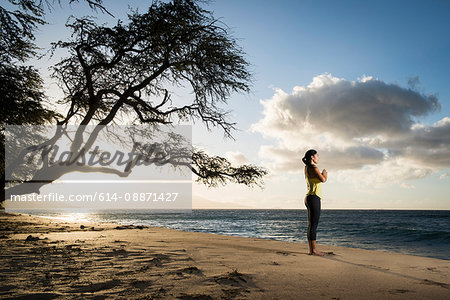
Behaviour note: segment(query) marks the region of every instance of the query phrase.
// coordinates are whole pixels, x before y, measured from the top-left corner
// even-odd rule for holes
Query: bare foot
[[[326,254],[322,252],[315,250],[317,251],[310,252],[309,255],[322,256],[323,256]]]

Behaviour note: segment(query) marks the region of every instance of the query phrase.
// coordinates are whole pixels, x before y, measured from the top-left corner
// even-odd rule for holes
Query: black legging
[[[307,208],[308,212],[308,225],[307,236],[308,240],[316,240],[316,232],[319,221],[320,216],[321,204],[320,198],[316,195],[307,195],[305,200],[305,204]]]

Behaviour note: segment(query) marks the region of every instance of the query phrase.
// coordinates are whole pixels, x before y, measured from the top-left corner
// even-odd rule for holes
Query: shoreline
[[[115,223],[59,220],[19,213],[0,213],[2,261],[3,279],[0,284],[0,294],[2,298],[32,296],[47,298],[123,298],[138,299],[146,297],[168,299],[227,299],[300,298],[345,299],[399,299],[446,299],[450,292],[450,262],[446,260],[388,252],[336,246],[320,245],[321,251],[333,251],[334,255],[318,257],[308,255],[308,246],[302,243],[178,230],[160,227],[133,225],[122,225]]]
[[[404,246],[415,244],[409,244],[413,240],[407,240],[402,243],[391,243],[387,240],[383,241],[377,240],[377,236],[373,241],[369,235],[367,238],[368,243],[358,243],[359,236],[356,236],[356,242],[353,242],[352,237],[344,237],[342,235],[337,237],[338,243],[330,236],[323,238],[321,233],[321,237],[317,243],[324,246],[332,246],[358,249],[379,251],[387,253],[393,253],[421,257],[425,257],[445,260],[450,261],[450,256],[444,245],[437,245],[432,249],[424,244],[416,244],[413,246]],[[239,235],[235,234],[236,228],[227,227],[223,228],[203,228],[201,223],[199,226],[204,230],[198,230],[196,226],[189,226],[185,227],[175,226],[170,222],[157,224],[152,224],[144,219],[137,218],[133,219],[123,218],[125,219],[118,218],[108,220],[102,217],[91,219],[79,219],[74,221],[87,222],[116,222],[122,224],[134,224],[150,226],[154,226],[160,228],[168,228],[188,232],[203,232],[228,236],[236,236],[252,238],[258,238],[266,240],[284,241],[302,244],[307,243],[306,238],[302,238],[297,235],[293,235],[286,238],[272,237],[272,235],[266,236],[267,232],[259,232],[247,231],[243,232]],[[59,214],[69,215],[76,213],[77,215],[86,213],[89,214],[105,213],[114,215],[116,210],[112,209],[98,210],[99,209],[78,211],[54,209],[55,217],[51,216],[51,210],[45,209],[32,209],[28,210],[8,211],[14,213],[31,214],[35,216],[39,215],[46,218],[67,219]],[[248,209],[208,209],[192,209],[192,211],[219,211],[223,210],[228,211],[248,211]],[[119,214],[137,211],[141,213],[140,209],[117,209]],[[445,210],[428,210],[439,212]],[[257,211],[267,211],[262,208]],[[414,211],[412,210],[401,210],[404,211]],[[333,209],[329,211],[337,211]],[[198,221],[196,218],[192,220]],[[155,212],[150,212],[150,215]]]

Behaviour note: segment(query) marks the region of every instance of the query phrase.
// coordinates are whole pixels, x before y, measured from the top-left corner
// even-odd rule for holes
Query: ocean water
[[[393,252],[450,260],[450,210],[442,210],[322,210],[320,218],[317,236],[317,244],[341,246]],[[303,243],[307,243],[306,235],[307,223],[307,213],[305,209],[291,210],[268,210],[264,209],[250,210],[231,209],[227,210],[209,210],[192,210],[192,213],[167,213],[157,214],[151,211],[139,210],[100,210],[78,213],[54,210],[7,210],[7,212],[18,212],[54,218],[59,218],[82,221],[116,222],[122,224],[147,225],[181,230],[247,237],[251,237]],[[320,247],[326,252],[326,245]]]

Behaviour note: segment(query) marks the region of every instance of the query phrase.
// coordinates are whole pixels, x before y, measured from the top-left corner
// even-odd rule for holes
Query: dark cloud
[[[284,108],[290,111],[294,119],[303,122],[307,121],[320,131],[328,131],[335,135],[348,139],[377,135],[390,136],[407,133],[415,122],[415,118],[425,116],[439,109],[440,105],[435,96],[426,96],[410,89],[406,89],[399,86],[372,79],[356,82],[350,82],[345,80],[333,78],[329,75],[322,75],[315,81],[322,80],[323,84],[316,86],[309,86],[305,88],[297,88],[296,92],[286,97]]]
[[[384,159],[384,155],[381,151],[368,147],[361,146],[357,147],[350,147],[342,150],[336,149],[319,149],[320,161],[326,162],[326,166],[328,170],[351,169],[357,169],[364,165],[368,165],[381,163]],[[269,158],[274,162],[268,164],[271,169],[275,171],[279,171],[298,172],[299,168],[304,166],[301,159],[306,151],[302,152],[274,146],[264,146],[260,153],[264,158]]]
[[[327,169],[335,170],[344,169],[357,169],[364,165],[371,165],[380,163],[384,160],[384,156],[383,152],[373,148],[364,146],[358,146],[356,147],[349,147],[345,149],[340,150],[336,149],[325,149],[320,152],[321,160],[326,162]]]
[[[392,156],[409,158],[419,163],[427,166],[442,167],[450,166],[450,118],[445,118],[432,126],[417,126],[401,137],[381,143],[379,146],[389,149]]]
[[[419,77],[417,76],[413,76],[408,79],[408,86],[413,89],[415,89],[420,83]]]

